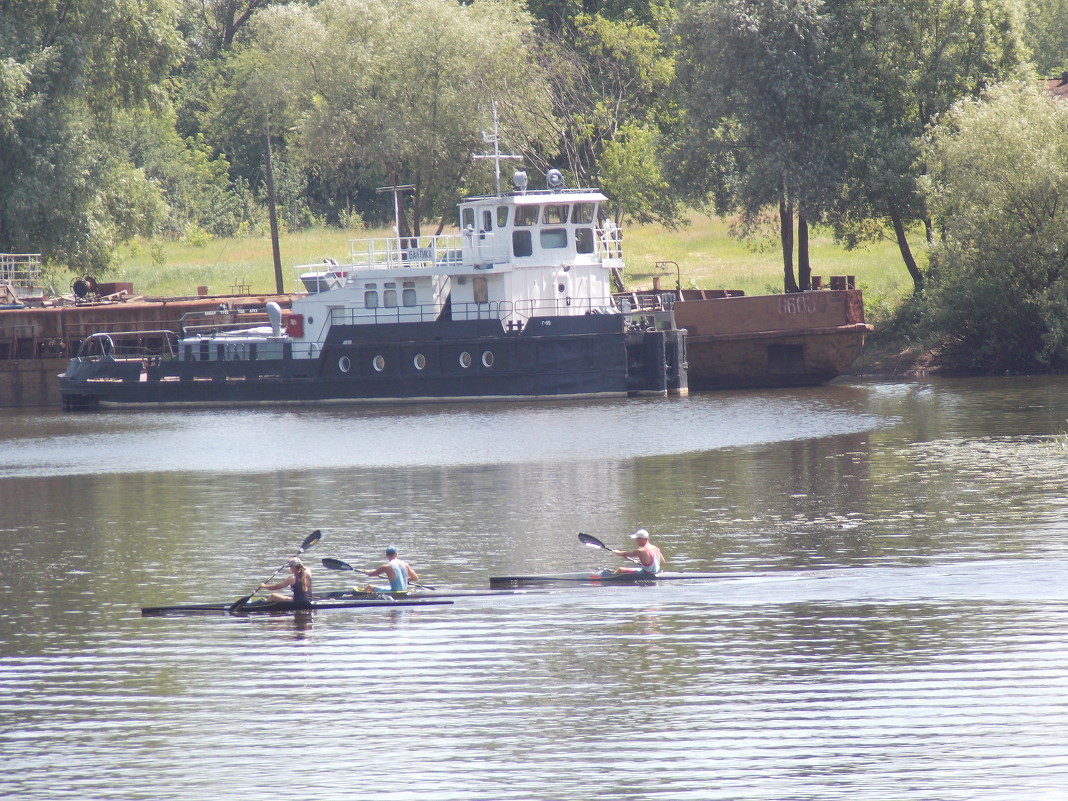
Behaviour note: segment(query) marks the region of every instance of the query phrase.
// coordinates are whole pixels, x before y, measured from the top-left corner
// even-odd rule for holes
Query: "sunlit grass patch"
[[[629,287],[647,287],[658,274],[663,287],[672,288],[679,279],[684,287],[739,289],[750,295],[783,291],[781,253],[775,240],[756,248],[731,236],[728,222],[692,212],[689,224],[675,231],[659,225],[628,226],[624,233],[623,252],[627,265],[625,279]],[[251,293],[275,292],[276,283],[270,237],[257,237],[213,239],[196,243],[176,241],[140,241],[124,247],[118,255],[118,266],[102,280],[132,282],[136,294],[166,296],[194,296],[199,286],[207,286],[209,294],[222,294],[246,286]],[[811,237],[810,250],[813,273],[822,276],[826,285],[830,275],[853,275],[873,308],[892,307],[911,291],[911,281],[893,242],[878,242],[857,251],[847,251],[818,228]],[[350,231],[333,228],[320,228],[281,235],[280,241],[283,291],[297,291],[297,265],[320,263],[328,257],[347,263],[350,239],[390,235],[390,230]],[[656,270],[656,262],[675,262],[679,266]]]

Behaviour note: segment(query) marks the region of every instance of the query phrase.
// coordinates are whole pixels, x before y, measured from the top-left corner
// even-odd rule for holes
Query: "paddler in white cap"
[[[636,541],[636,548],[632,550],[613,550],[612,552],[618,556],[638,560],[641,566],[640,571],[654,576],[663,569],[664,558],[659,548],[649,541],[649,533],[646,529],[640,528],[630,536]],[[639,568],[630,568],[622,567],[614,572],[637,572]]]
[[[368,577],[384,576],[390,581],[390,591],[394,593],[407,593],[410,585],[419,582],[418,575],[411,565],[399,558],[397,550],[394,546],[388,546],[385,551],[387,561],[376,569],[363,571]]]

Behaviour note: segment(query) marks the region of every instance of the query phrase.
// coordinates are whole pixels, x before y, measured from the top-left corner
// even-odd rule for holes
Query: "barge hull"
[[[687,331],[686,339],[689,387],[695,391],[802,386],[826,383],[840,375],[855,361],[873,327],[865,322],[862,292],[855,289],[822,289],[800,293],[760,296],[701,297],[700,290],[682,290],[682,298],[672,304],[677,325]]]

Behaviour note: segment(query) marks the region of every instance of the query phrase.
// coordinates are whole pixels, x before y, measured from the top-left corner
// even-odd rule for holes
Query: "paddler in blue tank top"
[[[403,593],[408,591],[410,583],[419,582],[419,576],[409,564],[399,559],[397,549],[391,546],[385,550],[387,562],[373,570],[363,571],[368,577],[383,576],[387,577],[390,583],[390,592]]]
[[[260,583],[260,588],[273,591],[264,601],[268,602],[281,602],[292,601],[301,606],[311,606],[312,594],[312,581],[311,572],[299,558],[293,557],[287,564],[291,572],[290,576],[275,584]],[[292,597],[276,591],[292,587]]]
[[[640,572],[655,575],[663,569],[664,558],[659,548],[649,541],[649,532],[644,529],[640,529],[630,536],[636,541],[637,547],[630,551],[619,550],[612,550],[614,554],[626,558],[637,559],[641,565]],[[616,569],[615,573],[632,572],[639,572],[639,568],[629,568],[624,567]]]

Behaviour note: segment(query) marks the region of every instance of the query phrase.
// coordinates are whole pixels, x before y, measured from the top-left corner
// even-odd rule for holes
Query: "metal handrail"
[[[89,360],[110,359],[118,361],[139,360],[147,358],[175,358],[177,353],[177,334],[171,330],[159,329],[142,331],[100,332],[91,335],[80,342],[76,358]],[[163,343],[161,347],[157,348],[146,345],[143,340],[154,338]]]

